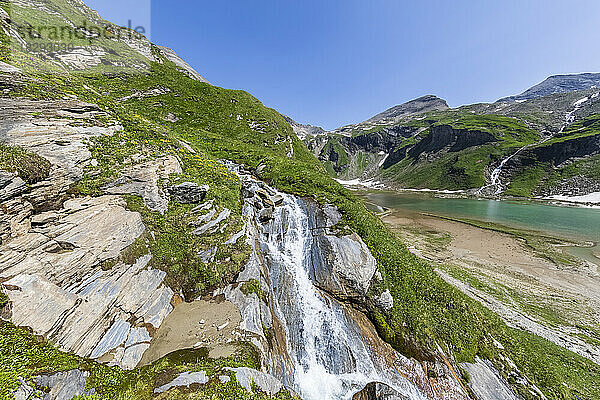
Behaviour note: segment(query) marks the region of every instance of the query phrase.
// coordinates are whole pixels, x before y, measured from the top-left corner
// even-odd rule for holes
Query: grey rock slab
[[[245,331],[253,333],[260,336],[265,336],[262,328],[261,309],[261,302],[256,293],[251,293],[247,296],[241,291],[239,286],[234,288],[232,286],[228,286],[224,292],[226,300],[234,304],[240,311],[242,319],[240,323],[240,328]]]
[[[148,343],[142,343],[126,348],[123,352],[122,357],[115,362],[115,365],[118,365],[127,370],[131,370],[137,367],[145,352],[151,345]]]
[[[141,196],[144,202],[149,209],[163,213],[168,209],[168,200],[167,196],[159,186],[159,180],[167,180],[171,174],[181,174],[182,170],[178,160],[173,156],[167,156],[156,159],[147,161],[128,168],[123,173],[117,180],[103,187],[104,192],[111,194],[131,194]]]
[[[200,216],[194,224],[196,226],[200,226],[205,224],[212,220],[215,216],[217,211],[216,209],[212,208],[209,212]]]
[[[118,263],[109,270],[103,270],[100,265],[105,260],[115,258],[145,230],[139,214],[125,209],[123,200],[116,196],[102,196],[97,198],[81,198],[68,200],[53,218],[42,217],[32,231],[14,238],[0,247],[0,276],[11,290],[6,291],[12,303],[12,322],[19,326],[29,326],[35,332],[48,338],[61,349],[85,357],[101,358],[126,368],[133,367],[143,345],[128,351],[125,358],[104,358],[129,340],[129,348],[150,340],[145,327],[131,327],[127,323],[114,321],[140,321],[158,328],[172,309],[173,291],[164,285],[165,272],[147,268],[151,255],[143,255],[132,265]],[[121,359],[127,359],[127,365],[119,365]]]
[[[469,386],[473,391],[479,400],[518,400],[518,398],[495,369],[486,362],[477,357],[475,363],[465,363],[461,366],[470,374],[470,378]]]
[[[131,325],[127,322],[119,319],[115,321],[109,330],[105,334],[95,349],[91,352],[90,358],[94,359],[98,358],[112,350],[117,348],[127,340],[130,331]]]
[[[10,74],[20,73],[21,71],[20,69],[9,64],[2,62],[0,62],[0,72],[5,73],[12,73]]]
[[[18,379],[20,386],[12,393],[14,400],[38,400],[41,398],[36,395],[36,391],[29,385],[24,381],[22,377],[18,377]]]
[[[172,381],[154,390],[154,393],[163,393],[173,388],[178,387],[188,387],[194,384],[203,384],[207,383],[209,379],[205,371],[201,371],[197,372],[186,372],[181,374],[176,378]]]
[[[193,231],[193,234],[198,235],[202,235],[212,229],[219,226],[218,225],[222,222],[227,219],[231,214],[231,210],[224,208],[226,209],[222,210],[216,218],[210,221]]]
[[[0,201],[6,200],[21,194],[28,190],[26,183],[19,177],[15,174],[8,174],[3,171],[0,171],[1,174],[0,179]]]
[[[254,383],[265,393],[272,396],[282,390],[283,386],[279,380],[273,376],[260,371],[245,367],[238,368],[226,368],[226,369],[235,373],[236,379],[240,385],[250,392],[252,392],[252,384]]]
[[[233,235],[231,235],[233,236],[224,243],[226,244],[236,244],[240,238],[244,236],[246,232],[246,226],[244,226],[239,232]]]
[[[41,375],[36,377],[35,380],[37,385],[51,390],[44,396],[44,400],[70,400],[74,397],[89,394],[85,392],[86,382],[90,375],[90,373],[86,371],[74,370],[48,375]]]
[[[216,246],[214,248],[201,251],[198,252],[198,255],[200,259],[201,259],[203,263],[208,263],[213,262],[217,251],[217,250]]]
[[[126,341],[125,346],[126,348],[142,343],[148,343],[152,340],[146,328],[132,328],[129,333],[129,335]]]

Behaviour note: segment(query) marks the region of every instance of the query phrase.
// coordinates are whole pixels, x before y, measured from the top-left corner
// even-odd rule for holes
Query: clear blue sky
[[[152,0],[151,38],[153,42],[173,48],[200,73],[215,85],[248,91],[266,104],[304,123],[310,123],[330,129],[349,123],[362,121],[389,107],[426,94],[435,94],[447,100],[451,106],[488,101],[520,92],[552,74],[572,72],[595,72],[600,70],[600,2],[596,0],[505,0],[501,1],[431,0],[427,1],[377,0],[229,0],[225,1],[189,0]],[[88,0],[106,19],[125,24],[128,18],[141,19],[150,0]]]

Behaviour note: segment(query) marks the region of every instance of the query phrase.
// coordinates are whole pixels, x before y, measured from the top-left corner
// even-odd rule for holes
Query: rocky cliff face
[[[447,110],[449,107],[445,100],[433,95],[427,95],[393,107],[367,120],[368,123],[374,123],[386,120],[394,120],[403,117],[420,114],[433,111],[440,111]]]
[[[554,94],[566,93],[575,91],[592,89],[600,86],[600,73],[584,73],[582,74],[560,75],[550,76],[542,82],[534,86],[522,93],[518,95],[508,97],[498,100],[498,102],[504,102],[523,101],[543,97]]]

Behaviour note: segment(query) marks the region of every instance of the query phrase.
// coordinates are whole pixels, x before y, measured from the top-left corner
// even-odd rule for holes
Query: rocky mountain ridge
[[[547,78],[542,82],[528,89],[519,95],[511,96],[498,100],[498,102],[506,102],[523,101],[548,96],[548,95],[565,93],[582,90],[588,90],[600,87],[600,73],[583,73],[581,74],[576,74],[554,75]]]
[[[501,172],[500,192],[521,196],[572,195],[574,190],[566,182],[574,180],[585,183],[576,193],[582,195],[596,192],[600,182],[600,176],[593,167],[598,151],[595,117],[600,112],[599,89],[592,88],[595,75],[576,75],[571,78],[549,79],[557,85],[568,81],[561,88],[536,91],[529,99],[463,106],[455,109],[444,108],[437,98],[426,97],[433,102],[435,110],[412,109],[411,105],[420,103],[422,99],[394,108],[408,111],[389,120],[374,117],[367,122],[346,126],[333,131],[304,139],[308,146],[334,177],[348,181],[376,182],[395,188],[477,191],[484,186],[490,187],[495,169],[506,160],[511,160]],[[532,176],[529,167],[537,168],[537,175]],[[550,158],[549,153],[562,155]],[[573,88],[585,90],[568,90]]]

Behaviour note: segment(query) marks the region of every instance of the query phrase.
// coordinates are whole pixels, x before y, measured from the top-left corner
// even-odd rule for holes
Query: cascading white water
[[[475,194],[481,195],[489,188],[496,188],[494,195],[498,195],[502,193],[503,186],[502,188],[501,176],[503,169],[507,162],[529,147],[534,146],[531,144],[523,147],[508,157],[502,160],[498,167],[496,167],[490,176],[490,183],[480,188]],[[583,105],[587,102],[600,96],[600,93],[595,93],[594,95],[580,99],[573,104],[573,109],[566,115],[565,122],[561,128],[559,134],[563,133],[567,127],[575,121],[575,115]],[[552,137],[547,137],[537,144],[543,143]]]
[[[284,203],[276,208],[274,219],[267,235],[261,241],[261,250],[270,268],[272,289],[274,294],[274,309],[285,330],[287,349],[293,365],[286,378],[290,387],[307,400],[330,400],[349,399],[369,382],[383,382],[411,399],[425,399],[416,387],[398,374],[386,373],[380,371],[356,324],[336,301],[321,293],[313,284],[308,273],[308,266],[311,261],[311,250],[312,234],[307,213],[300,200],[292,196],[281,194],[284,198]]]
[[[508,157],[502,160],[498,167],[495,168],[490,177],[490,184],[484,186],[477,191],[477,194],[482,194],[485,189],[490,188],[496,188],[494,195],[498,195],[502,193],[502,187],[500,178],[504,167],[506,163],[516,156],[522,151],[531,146],[532,145],[528,145],[519,149],[519,150]]]

